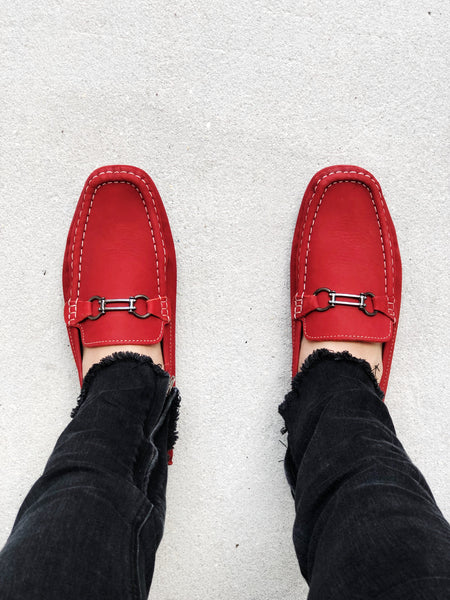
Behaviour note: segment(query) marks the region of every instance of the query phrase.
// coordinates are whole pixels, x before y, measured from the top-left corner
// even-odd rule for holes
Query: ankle
[[[339,352],[348,351],[352,356],[366,360],[369,364],[376,379],[379,383],[383,374],[382,351],[382,343],[353,342],[328,340],[324,341],[314,341],[308,340],[303,336],[301,341],[300,354],[298,366],[298,370],[300,370],[306,358],[316,350],[323,348],[333,352]]]
[[[83,378],[94,363],[99,363],[101,359],[116,352],[133,352],[148,356],[152,359],[155,364],[159,364],[164,370],[164,362],[163,360],[161,344],[160,343],[152,345],[114,345],[94,347],[83,347],[82,370]]]

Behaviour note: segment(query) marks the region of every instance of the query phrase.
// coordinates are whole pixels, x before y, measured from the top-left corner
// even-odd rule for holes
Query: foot
[[[308,340],[303,336],[301,341],[300,354],[298,365],[298,370],[300,370],[307,357],[316,350],[323,348],[333,352],[339,352],[348,351],[352,356],[366,360],[370,365],[373,373],[379,383],[381,379],[383,371],[382,354],[382,343],[355,342],[337,341],[312,341]]]
[[[145,346],[143,345],[117,345],[94,347],[83,347],[82,370],[83,377],[84,377],[93,364],[100,362],[100,360],[116,352],[132,352],[148,356],[152,359],[154,363],[160,365],[164,370],[164,364],[161,345],[159,342],[157,344]]]
[[[315,350],[323,348],[333,352],[347,351],[357,358],[365,359],[369,363],[382,390],[386,391],[398,323],[401,289],[401,264],[394,227],[379,185],[370,173],[361,168],[349,165],[339,165],[320,170],[312,179],[305,193],[300,209],[293,241],[291,260],[291,297],[293,336],[293,375],[297,373],[307,357]]]
[[[176,263],[175,251],[165,210],[154,183],[145,172],[132,166],[113,165],[97,169],[89,176],[79,200],[68,236],[63,271],[66,324],[81,383],[85,374],[94,363],[115,352],[130,351],[149,356],[173,376],[175,368],[175,345]]]

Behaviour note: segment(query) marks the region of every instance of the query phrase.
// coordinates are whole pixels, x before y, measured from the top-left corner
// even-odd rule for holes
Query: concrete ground
[[[165,203],[175,240],[179,269],[178,338],[178,384],[183,394],[179,442],[170,475],[166,532],[159,553],[151,599],[298,600],[307,596],[307,587],[300,576],[291,540],[294,505],[284,478],[277,406],[290,384],[289,247],[302,194],[312,174],[323,166],[344,162],[360,165],[372,171],[382,185],[398,233],[404,268],[403,307],[387,402],[404,445],[427,478],[445,515],[450,517],[448,366],[448,125],[448,4],[434,0],[336,0],[172,1],[63,0],[2,2],[0,38],[1,126],[0,310],[1,318],[0,444],[1,482],[0,544],[6,540],[21,501],[40,472],[74,405],[79,388],[62,316],[61,264],[68,227],[85,178],[97,166],[120,162],[139,166],[151,173]]]

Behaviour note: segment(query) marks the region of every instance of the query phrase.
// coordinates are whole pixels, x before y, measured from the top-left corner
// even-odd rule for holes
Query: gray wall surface
[[[297,600],[306,598],[308,588],[300,576],[291,540],[294,507],[282,469],[281,421],[276,409],[290,383],[289,251],[299,204],[308,180],[321,167],[342,162],[367,167],[380,181],[398,232],[404,272],[403,306],[387,402],[403,444],[426,477],[445,516],[450,517],[448,366],[448,105],[448,42],[449,4],[437,1],[363,0],[145,1],[61,0],[1,2],[0,34],[1,133],[0,294],[1,327],[0,434],[1,487],[0,544],[6,540],[20,503],[40,473],[80,391],[63,320],[61,266],[68,226],[85,179],[96,166],[117,163],[136,165],[148,171],[157,184],[170,219],[178,257],[179,279],[177,350],[179,386],[183,396],[179,441],[170,475],[165,537],[159,550],[151,599]]]

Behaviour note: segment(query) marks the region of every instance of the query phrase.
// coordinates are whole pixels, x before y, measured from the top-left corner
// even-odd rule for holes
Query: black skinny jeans
[[[409,460],[397,438],[387,410],[367,363],[345,355],[318,351],[310,359],[302,374],[294,377],[293,388],[280,408],[289,435],[285,469],[295,500],[294,543],[301,569],[310,586],[309,600],[400,600],[447,600],[450,596],[450,529],[436,505],[424,478]],[[169,376],[146,358],[127,353],[94,366],[86,377],[75,416],[58,441],[43,474],[24,501],[11,534],[0,556],[0,599],[5,600],[145,600],[151,583],[156,549],[162,537],[167,473],[167,448],[173,445],[179,398],[176,388],[170,389]]]

